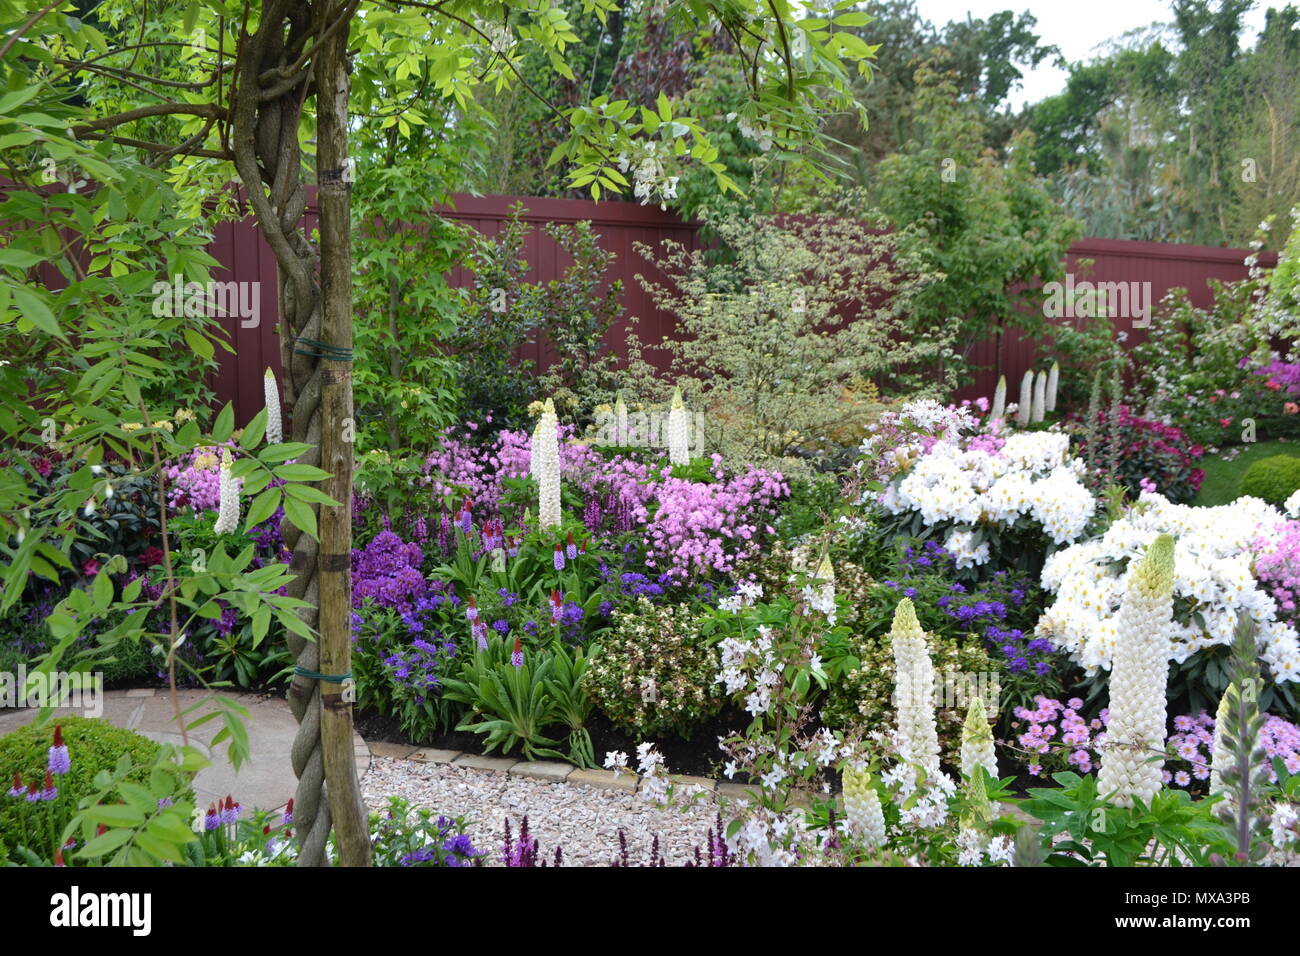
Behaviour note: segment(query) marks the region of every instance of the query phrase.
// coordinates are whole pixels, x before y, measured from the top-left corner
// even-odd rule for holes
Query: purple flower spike
[[[53,746],[49,749],[48,760],[48,769],[50,773],[57,775],[66,774],[70,769],[70,756],[62,737],[61,726],[55,726]]]

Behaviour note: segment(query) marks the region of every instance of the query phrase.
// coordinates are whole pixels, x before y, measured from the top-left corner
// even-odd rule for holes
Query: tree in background
[[[1300,12],[1292,5],[1267,13],[1265,26],[1252,49],[1241,50],[1243,18],[1252,0],[1173,0],[1171,24],[1127,33],[1103,56],[1088,64],[1073,64],[1065,92],[1030,106],[1023,119],[1038,136],[1035,157],[1040,171],[1054,176],[1054,190],[1072,213],[1085,221],[1087,233],[1096,236],[1245,246],[1263,219],[1283,216],[1300,198],[1300,160],[1296,159],[1300,126]]]
[[[1081,233],[1081,225],[1063,212],[1032,167],[1033,137],[1027,132],[1012,136],[1005,161],[985,145],[987,129],[981,107],[960,96],[955,76],[941,59],[917,70],[917,117],[913,137],[896,153],[880,161],[870,192],[872,200],[898,231],[898,248],[941,278],[919,291],[911,308],[921,328],[956,327],[956,352],[966,358],[976,344],[994,334],[999,340],[1007,327],[1015,326],[1033,334],[1042,328],[1043,315],[1037,286],[1063,277],[1063,258],[1069,246]],[[963,362],[964,374],[970,375],[969,362]]]

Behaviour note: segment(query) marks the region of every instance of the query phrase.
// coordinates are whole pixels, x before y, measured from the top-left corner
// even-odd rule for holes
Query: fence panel
[[[616,254],[605,278],[623,281],[623,318],[608,335],[607,345],[626,358],[628,333],[633,327],[642,341],[650,344],[676,335],[675,317],[658,309],[636,278],[637,273],[662,282],[663,275],[633,249],[638,241],[657,249],[664,239],[673,239],[691,249],[700,248],[699,223],[682,221],[671,213],[631,203],[527,197],[457,195],[453,207],[438,210],[490,237],[500,231],[514,202],[522,202],[527,210],[522,219],[533,227],[525,246],[531,282],[559,278],[572,260],[541,231],[544,224],[590,220],[603,248]],[[226,268],[216,279],[259,282],[261,315],[258,327],[245,329],[236,319],[225,320],[236,354],[224,356],[212,383],[220,401],[234,401],[239,422],[247,421],[262,405],[261,377],[267,365],[280,372],[275,260],[251,219],[220,225],[211,252]],[[1207,281],[1244,279],[1246,250],[1096,238],[1075,242],[1067,256],[1067,267],[1078,281],[1146,283],[1154,307],[1170,288],[1187,287],[1194,303],[1204,307],[1213,300]],[[974,345],[967,362],[980,368],[972,385],[958,392],[958,398],[991,395],[1000,367],[1014,393],[1020,377],[1035,361],[1038,344],[1009,329],[999,346],[992,339]],[[555,356],[543,339],[520,348],[520,354],[544,368]],[[471,286],[474,277],[463,267],[451,272],[448,282],[457,287]],[[315,226],[314,189],[309,189],[308,228]],[[1128,346],[1141,342],[1146,332],[1130,329]],[[1266,266],[1276,263],[1276,256],[1265,253],[1260,260]],[[665,356],[649,354],[661,367]],[[1089,271],[1081,265],[1086,258],[1094,262]]]

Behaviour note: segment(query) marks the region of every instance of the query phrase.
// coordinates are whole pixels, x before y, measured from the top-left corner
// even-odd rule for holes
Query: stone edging
[[[634,773],[617,774],[613,771],[580,769],[560,761],[543,760],[531,761],[507,757],[494,757],[442,749],[424,748],[411,745],[367,741],[372,757],[386,757],[413,762],[452,766],[484,772],[501,773],[519,778],[551,783],[563,783],[632,793],[640,789],[642,778]],[[676,785],[697,786],[706,792],[735,799],[750,799],[758,791],[755,786],[719,781],[707,777],[670,774],[668,779]]]

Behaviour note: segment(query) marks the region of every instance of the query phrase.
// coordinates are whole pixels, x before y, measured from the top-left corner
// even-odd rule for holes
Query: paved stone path
[[[200,805],[231,794],[244,805],[269,810],[284,806],[297,788],[290,757],[297,724],[285,700],[227,691],[221,695],[236,700],[250,711],[245,721],[249,734],[251,756],[236,773],[226,756],[227,742],[221,742],[213,753],[209,743],[224,725],[219,718],[211,720],[190,735],[190,742],[208,752],[213,764],[196,775],[195,790]],[[105,691],[102,698],[103,710],[102,718],[155,740],[179,744],[183,741],[175,722],[171,698],[165,690],[143,689]],[[0,710],[0,736],[29,723],[35,718],[35,710]],[[371,757],[367,745],[359,735],[354,735],[354,748],[359,776],[368,772]],[[182,712],[211,693],[194,689],[178,691],[179,705]],[[184,716],[187,723],[210,711],[206,708]],[[85,715],[81,709],[61,708],[54,713]]]

